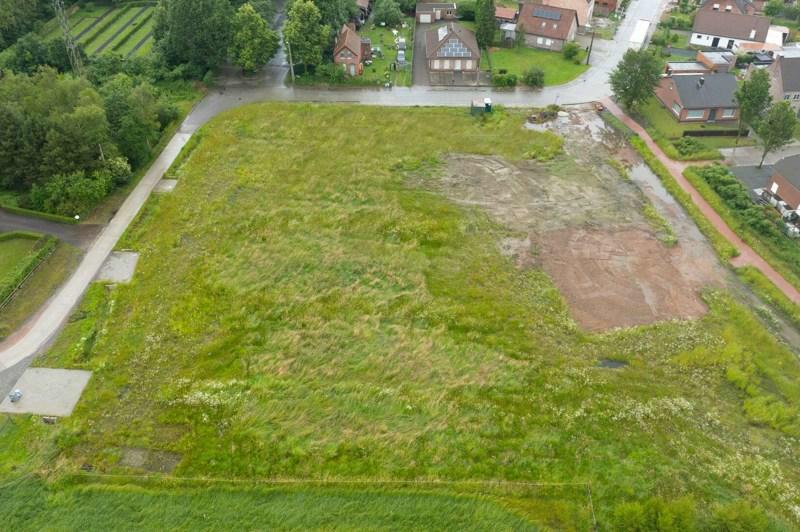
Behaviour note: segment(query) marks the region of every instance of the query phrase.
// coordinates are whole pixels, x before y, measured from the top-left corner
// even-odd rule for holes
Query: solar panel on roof
[[[547,19],[552,20],[561,20],[561,13],[559,12],[550,11],[540,8],[536,8],[538,9],[534,9],[534,17]]]

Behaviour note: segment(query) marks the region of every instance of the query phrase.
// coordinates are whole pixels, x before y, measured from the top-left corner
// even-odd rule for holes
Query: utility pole
[[[596,28],[592,27],[592,34],[590,44],[587,55],[586,61],[586,65],[589,65],[589,62],[593,46],[593,44],[595,37],[595,29]]]
[[[63,0],[53,0],[53,7],[61,29],[63,34],[64,41],[71,67],[75,76],[80,77],[84,77],[84,70],[83,63],[80,51],[71,34],[67,15],[64,7]]]
[[[286,40],[290,70],[292,82],[294,85],[295,81],[295,76],[292,55],[291,46],[290,41]]]

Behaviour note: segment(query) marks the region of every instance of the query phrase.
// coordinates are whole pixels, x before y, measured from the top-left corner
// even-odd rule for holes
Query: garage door
[[[429,14],[420,14],[420,23],[431,23],[431,15]]]

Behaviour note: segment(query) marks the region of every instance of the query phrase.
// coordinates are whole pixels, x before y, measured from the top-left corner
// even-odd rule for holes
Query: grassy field
[[[564,84],[574,79],[590,68],[581,61],[579,65],[564,59],[561,53],[525,47],[517,47],[513,48],[491,48],[489,52],[493,71],[505,70],[510,74],[521,76],[528,68],[537,67],[545,71],[545,85],[548,86]]]
[[[25,260],[26,258],[34,248],[37,240],[29,238],[13,238],[6,240],[0,240],[0,280],[13,273],[17,268],[21,261]]]
[[[51,256],[38,268],[33,276],[22,287],[6,307],[0,310],[0,341],[21,325],[51,296],[77,266],[80,258],[80,251],[76,248],[67,244],[60,242]],[[0,255],[3,251],[3,242],[0,242]]]
[[[718,504],[746,500],[785,522],[798,524],[800,362],[762,327],[756,317],[724,292],[705,292],[709,313],[702,319],[590,334],[578,329],[550,278],[537,268],[520,270],[498,252],[498,240],[511,234],[476,208],[459,207],[429,190],[443,153],[496,154],[517,161],[554,138],[522,128],[527,113],[501,110],[481,120],[460,109],[263,104],[229,111],[204,129],[198,146],[174,173],[180,181],[175,193],[153,197],[119,245],[142,253],[133,283],[110,288],[96,284],[39,366],[91,369],[95,372],[74,414],[53,426],[25,417],[0,430],[0,477],[13,477],[34,494],[13,513],[19,523],[44,505],[53,523],[77,524],[77,504],[86,505],[86,524],[102,511],[147,524],[153,512],[186,517],[181,526],[202,526],[215,496],[235,510],[225,514],[247,526],[279,507],[300,528],[333,527],[316,508],[349,508],[341,493],[275,491],[262,506],[253,494],[194,495],[190,487],[134,487],[124,477],[100,488],[53,482],[39,488],[28,474],[46,472],[53,479],[78,473],[82,465],[100,474],[157,472],[175,456],[174,476],[240,479],[282,479],[509,481],[590,483],[597,520],[608,530],[631,508],[629,503],[654,497],[667,502],[689,497],[704,516]],[[520,528],[587,529],[586,491],[542,506],[536,498],[494,496],[463,501],[395,492],[388,499],[373,491],[358,496],[373,513],[342,516],[342,528],[381,528],[390,509],[422,516],[441,528],[464,529],[466,515],[473,528]],[[416,518],[394,516],[387,527],[415,529]],[[627,362],[621,370],[597,367],[601,358]],[[566,166],[557,159],[547,167],[554,173]],[[131,457],[149,456],[136,468]]]

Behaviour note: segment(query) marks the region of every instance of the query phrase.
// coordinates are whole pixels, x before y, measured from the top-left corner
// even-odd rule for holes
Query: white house
[[[695,18],[690,44],[703,47],[714,48],[725,48],[736,52],[759,51],[770,48],[766,43],[770,28],[770,20],[765,17],[750,15],[743,15],[731,12],[699,11]]]

